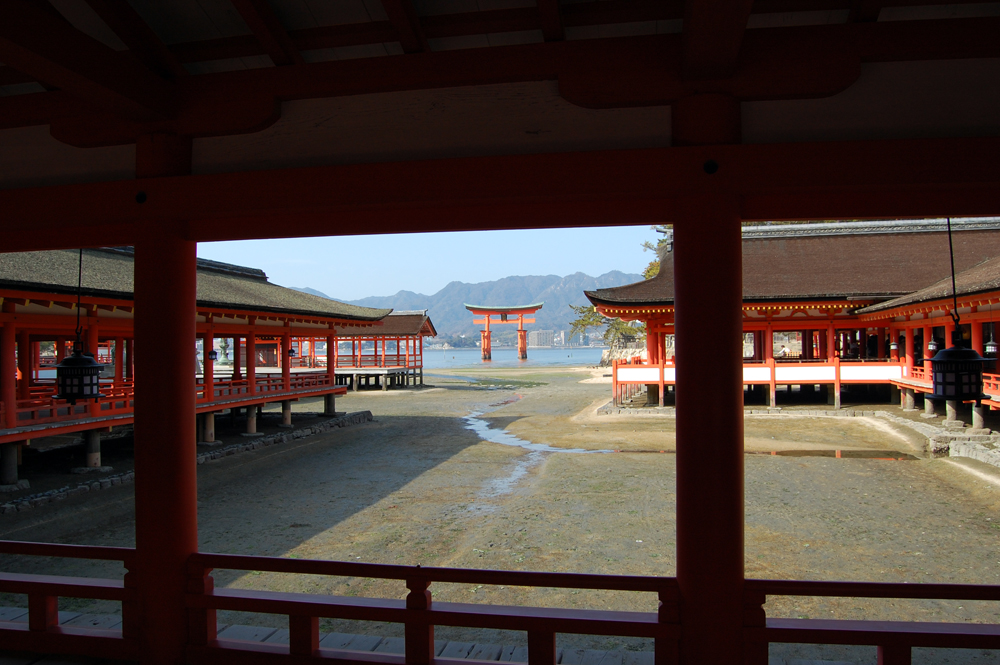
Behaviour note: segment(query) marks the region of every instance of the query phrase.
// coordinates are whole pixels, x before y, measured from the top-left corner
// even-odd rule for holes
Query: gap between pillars
[[[700,202],[689,216],[675,226],[674,276],[676,312],[677,576],[681,597],[681,662],[685,664],[743,663],[744,499],[744,483],[741,332],[742,279],[741,224],[736,204],[730,201],[714,199]]]

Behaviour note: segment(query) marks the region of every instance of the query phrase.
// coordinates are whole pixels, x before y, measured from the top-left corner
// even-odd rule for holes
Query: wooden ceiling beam
[[[283,237],[595,226],[612,224],[685,223],[706,199],[730,198],[739,203],[744,220],[785,220],[999,215],[1000,209],[1000,137],[714,146],[484,157],[213,174],[0,191],[0,207],[11,222],[4,233],[5,252],[130,243],[163,224],[198,242]],[[709,158],[720,166],[711,176],[702,167]],[[139,189],[147,195],[144,203],[136,203]]]
[[[176,99],[169,83],[152,72],[127,54],[119,53],[74,28],[65,20],[26,0],[6,0],[0,4],[0,61],[30,76],[124,117],[144,119],[169,117],[174,112]]]
[[[304,60],[282,24],[265,0],[230,0],[276,66],[302,64]]]
[[[34,82],[34,78],[23,73],[11,67],[0,65],[0,86],[13,85]]]
[[[729,78],[735,72],[746,27],[754,0],[685,0],[685,10],[683,28],[682,76],[687,80],[713,80]]]
[[[430,50],[428,45],[419,20],[411,0],[381,0],[389,21],[397,31],[398,39],[405,53],[417,53]]]
[[[122,41],[135,56],[141,60],[148,68],[163,77],[170,80],[189,74],[177,59],[126,0],[87,0],[88,4]]]

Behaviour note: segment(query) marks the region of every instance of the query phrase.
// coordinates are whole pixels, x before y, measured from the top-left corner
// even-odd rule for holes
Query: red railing
[[[836,582],[774,580],[746,580],[744,587],[744,630],[747,646],[746,665],[766,665],[768,661],[768,644],[773,643],[867,645],[878,647],[878,662],[882,665],[910,665],[912,647],[1000,649],[1000,625],[990,624],[816,619],[767,618],[763,607],[768,596],[791,596],[980,601],[1000,601],[1000,586],[980,585]]]
[[[337,360],[337,367],[355,367],[359,368],[370,367],[397,368],[403,367],[412,369],[420,367],[419,357],[412,354],[408,356],[404,353],[388,353],[384,355],[378,355],[366,354],[358,356],[346,355],[338,355]]]
[[[131,572],[122,580],[0,573],[0,592],[28,595],[28,622],[0,621],[0,638],[5,650],[129,660],[135,660],[139,658],[137,601]],[[134,549],[4,541],[0,541],[0,553],[11,555],[25,555],[100,560],[121,561],[127,569],[134,569],[135,554]],[[122,624],[120,629],[100,629],[81,626],[59,626],[58,603],[60,597],[118,601],[122,606]]]
[[[190,663],[251,662],[294,663],[305,659],[334,657],[357,662],[418,665],[443,661],[434,657],[433,626],[526,631],[529,665],[555,665],[555,635],[561,633],[653,638],[657,664],[676,663],[682,612],[675,578],[432,568],[250,556],[197,553],[188,560],[187,600],[189,635],[187,659]],[[768,618],[764,606],[769,596],[795,596],[975,601],[1000,601],[1000,586],[972,585],[750,580],[744,583],[744,633],[747,665],[766,665],[769,643],[875,645],[885,665],[909,663],[912,647],[1000,649],[1000,624]],[[138,657],[138,608],[131,572],[120,580],[0,573],[0,592],[28,595],[28,623],[0,622],[0,638],[7,649],[132,660]],[[658,612],[633,612],[432,602],[431,584],[444,583],[644,592],[657,594]],[[215,589],[210,573],[215,569],[399,580],[407,591],[405,600],[347,597],[237,589]],[[321,649],[319,645],[319,618],[380,621],[404,624],[406,656]],[[286,615],[290,632],[288,645],[217,639],[215,615],[219,610]],[[58,597],[110,600],[122,602],[122,630],[104,630],[58,625]],[[0,541],[0,554],[122,561],[127,569],[134,569],[136,555],[133,549]]]

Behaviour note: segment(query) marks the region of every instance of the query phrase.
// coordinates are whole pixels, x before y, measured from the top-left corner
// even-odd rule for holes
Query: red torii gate
[[[518,327],[518,358],[522,360],[527,359],[527,338],[523,323],[535,323],[535,318],[525,319],[525,314],[533,314],[543,306],[544,302],[522,306],[500,307],[481,306],[465,304],[466,308],[475,315],[483,315],[483,319],[474,319],[474,324],[481,324],[486,327],[481,331],[481,338],[482,360],[487,361],[492,359],[491,349],[490,326],[491,322],[500,324],[515,323],[507,318],[512,315],[516,315]],[[495,314],[499,317],[496,321],[490,318]]]

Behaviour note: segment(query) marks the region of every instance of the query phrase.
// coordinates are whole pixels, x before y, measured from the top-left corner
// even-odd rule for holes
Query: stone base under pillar
[[[935,413],[925,413],[920,413],[920,417],[925,418],[931,419],[940,417]]]
[[[105,473],[113,471],[113,467],[109,466],[99,466],[97,467],[78,467],[72,468],[70,472],[74,474]]]
[[[0,485],[0,493],[9,493],[29,489],[30,485],[29,481],[25,479],[17,480],[17,483],[12,485]]]

